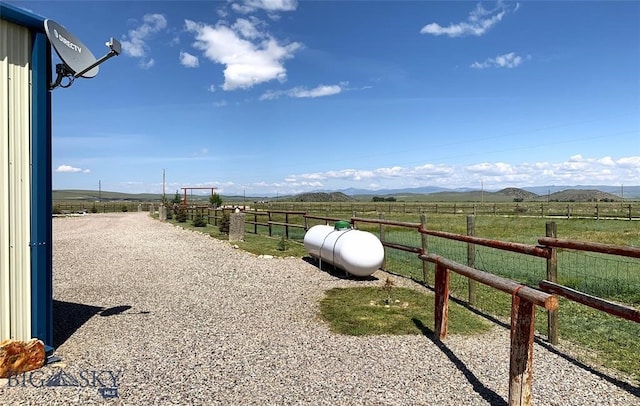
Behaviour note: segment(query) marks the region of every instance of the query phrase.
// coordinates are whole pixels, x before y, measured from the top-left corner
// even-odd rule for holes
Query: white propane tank
[[[361,277],[369,276],[381,267],[384,257],[384,249],[382,243],[374,234],[349,228],[334,227],[327,225],[317,225],[310,228],[304,236],[304,246],[311,256],[320,259],[346,271],[350,274]]]

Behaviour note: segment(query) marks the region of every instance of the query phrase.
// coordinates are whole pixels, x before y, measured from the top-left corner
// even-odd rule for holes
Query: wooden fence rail
[[[559,295],[571,300],[593,308],[622,318],[636,322],[640,322],[640,310],[634,308],[596,297],[575,290],[555,283],[543,280],[538,283],[540,288],[540,289],[546,292]]]
[[[550,247],[570,249],[576,250],[602,253],[636,258],[640,258],[640,247],[623,246],[608,244],[588,242],[582,242],[545,237],[538,239],[538,242],[543,245]]]
[[[550,294],[536,290],[508,279],[463,265],[434,254],[419,255],[421,260],[431,262],[436,265],[435,289],[434,332],[437,339],[445,339],[447,332],[449,289],[449,272],[452,271],[504,292],[512,295],[510,347],[509,390],[508,405],[530,405],[532,400],[532,373],[533,350],[535,323],[535,304],[549,310],[556,310],[558,306],[557,298]]]
[[[365,213],[377,212],[409,214],[413,213],[463,215],[492,215],[531,216],[546,218],[581,218],[606,219],[610,218],[636,220],[640,219],[640,204],[636,201],[601,202],[506,202],[494,203],[484,202],[470,203],[462,202],[458,203],[434,202],[334,202],[330,203],[310,202],[272,202],[255,204],[256,208],[267,210],[300,210],[309,213],[316,213],[320,212],[329,213],[345,212],[350,213],[360,212]]]

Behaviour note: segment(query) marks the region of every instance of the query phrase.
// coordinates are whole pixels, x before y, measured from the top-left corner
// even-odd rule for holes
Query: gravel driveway
[[[56,355],[62,360],[14,381],[0,380],[0,404],[249,404],[380,405],[433,404],[456,405],[506,404],[508,386],[509,332],[499,325],[486,334],[473,337],[450,336],[442,343],[435,343],[427,336],[350,337],[333,334],[318,317],[318,303],[326,290],[336,287],[382,284],[384,273],[376,273],[378,281],[359,281],[339,279],[298,258],[262,258],[232,248],[229,243],[151,219],[146,213],[118,213],[54,219],[54,295]],[[565,355],[536,344],[534,352],[534,403],[540,405],[627,405],[640,403],[640,389],[580,365]]]

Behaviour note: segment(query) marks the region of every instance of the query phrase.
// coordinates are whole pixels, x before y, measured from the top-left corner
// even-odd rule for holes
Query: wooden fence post
[[[596,204],[595,209],[595,214],[596,220],[599,220],[599,204]]]
[[[547,310],[548,326],[548,339],[551,344],[556,345],[558,344],[558,314],[557,310]],[[554,247],[549,247],[550,255],[547,261],[547,280],[554,283],[557,283],[557,249]],[[557,224],[554,222],[546,222],[546,237],[557,238]]]
[[[468,303],[473,306],[477,305],[476,304],[476,288],[477,284],[476,281],[468,277]],[[470,267],[475,268],[475,257],[476,253],[475,248],[475,244],[467,243],[467,265]],[[475,236],[475,216],[469,215],[467,218],[467,235],[471,236]]]
[[[285,224],[286,222],[285,229],[285,239],[289,240],[289,225],[288,227],[289,221],[289,213],[285,213]]]
[[[427,244],[428,238],[427,234],[421,233],[421,245],[422,255],[426,255],[428,252],[428,246]],[[422,261],[423,281],[426,284],[428,281],[428,261]],[[427,216],[423,213],[420,217],[421,223],[421,227],[426,230],[427,224]]]
[[[444,265],[436,264],[435,273],[435,295],[434,318],[434,334],[436,338],[441,340],[445,338],[447,333],[448,315],[449,284],[450,272]]]
[[[379,230],[380,240],[383,244],[385,240],[385,229],[384,224],[380,224],[379,226]],[[384,255],[383,260],[382,269],[386,269],[386,255]],[[379,218],[380,220],[384,220],[384,212],[380,212],[382,213],[379,213]],[[384,250],[384,245],[383,248]]]
[[[508,405],[531,405],[532,401],[532,370],[533,350],[535,319],[535,305],[527,300],[522,299],[517,296],[517,290],[512,296],[512,301],[510,345],[509,393],[508,400]]]
[[[628,219],[631,220],[632,220],[632,206],[630,203],[628,206]]]
[[[254,234],[257,235],[258,233],[257,216],[257,212],[254,212]]]
[[[271,219],[272,221],[271,215],[271,211],[268,211],[268,233],[270,238],[272,235],[272,228]]]

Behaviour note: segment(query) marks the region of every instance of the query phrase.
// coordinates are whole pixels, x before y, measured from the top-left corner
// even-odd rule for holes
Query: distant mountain
[[[616,195],[619,199],[620,197],[629,198],[640,198],[640,186],[621,186],[593,185],[585,185],[561,186],[554,185],[550,186],[524,187],[523,189],[539,195],[545,195],[558,192],[565,190],[595,190]]]
[[[363,189],[357,189],[353,188],[343,189],[337,191],[350,196],[361,195],[378,195],[401,194],[405,194],[409,193],[414,194],[426,194],[439,192],[444,191],[451,191],[452,189],[443,188],[439,187],[428,186],[426,187],[411,188],[391,189],[379,189],[375,190]],[[329,193],[333,191],[327,190],[319,191],[321,192]]]
[[[384,189],[371,190],[351,188],[334,191],[329,190],[317,191],[296,195],[281,196],[277,197],[235,196],[228,195],[223,197],[224,201],[267,200],[330,201],[350,201],[354,200],[367,201],[376,196],[396,197],[400,200],[409,201],[427,200],[434,201],[510,201],[517,199],[543,201],[549,200],[568,201],[592,201],[596,199],[620,200],[622,195],[625,199],[640,199],[640,186],[561,186],[553,185],[520,188],[510,187],[499,190],[481,190],[477,188],[446,188],[431,186],[414,188]],[[84,190],[53,190],[53,201],[98,201],[117,201],[121,200],[134,201],[161,201],[161,194],[132,194],[106,191]],[[208,198],[205,196],[192,196],[195,200]],[[315,198],[324,200],[298,200]],[[166,196],[173,199],[173,193]]]
[[[534,200],[541,201],[548,201],[546,200],[554,201],[569,202],[573,201],[577,202],[600,201],[619,201],[621,197],[598,190],[568,189],[546,195],[539,196]]]
[[[553,185],[551,186],[542,186],[518,188],[511,187],[499,190],[493,190],[485,189],[483,193],[497,193],[507,195],[517,190],[523,191],[518,193],[522,194],[525,200],[534,196],[529,197],[528,193],[541,196],[566,190],[593,190],[612,194],[620,198],[623,192],[625,198],[633,199],[640,198],[640,186],[626,186],[622,187],[618,186],[592,185],[562,186]],[[372,190],[348,188],[339,191],[350,196],[365,195],[386,195],[409,194],[427,194],[438,193],[461,192],[480,192],[479,188],[446,188],[429,186],[425,187],[392,189],[380,189]],[[522,196],[513,196],[517,198]]]

